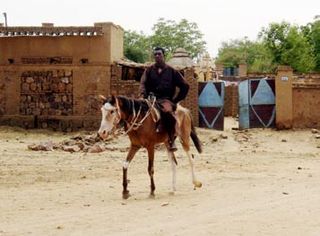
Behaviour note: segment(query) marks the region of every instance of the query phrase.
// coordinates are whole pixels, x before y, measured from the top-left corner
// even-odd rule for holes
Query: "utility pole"
[[[7,27],[7,13],[5,12],[4,11],[3,15],[5,19],[5,27]]]

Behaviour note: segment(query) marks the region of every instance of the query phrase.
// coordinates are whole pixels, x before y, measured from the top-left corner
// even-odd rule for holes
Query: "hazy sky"
[[[160,17],[170,20],[178,21],[183,18],[198,24],[199,28],[204,35],[204,39],[207,43],[207,49],[211,56],[216,56],[222,41],[242,38],[246,36],[250,39],[255,40],[262,27],[267,27],[269,23],[285,21],[295,24],[302,25],[313,21],[314,16],[320,15],[320,0],[242,0],[130,0],[66,0],[62,1],[46,0],[1,0],[0,7],[0,12],[7,12],[8,26],[40,26],[42,22],[48,22],[53,23],[57,26],[73,26],[87,25],[91,26],[95,22],[110,21],[121,26],[127,30],[131,30],[142,31],[146,34],[150,34],[152,27]],[[0,22],[4,22],[4,18],[1,13]]]

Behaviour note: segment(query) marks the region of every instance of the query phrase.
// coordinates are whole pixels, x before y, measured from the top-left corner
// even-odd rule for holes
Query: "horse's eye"
[[[111,109],[110,114],[113,114],[114,112],[114,110],[112,110]]]

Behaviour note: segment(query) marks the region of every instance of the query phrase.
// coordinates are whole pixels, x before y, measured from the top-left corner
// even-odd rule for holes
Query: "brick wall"
[[[21,74],[20,81],[21,90],[20,91],[20,115],[35,115],[39,116],[48,115],[61,115],[65,116],[73,114],[73,84],[72,71],[68,70],[52,70],[48,71],[26,71]]]
[[[189,109],[191,113],[193,121],[195,126],[199,126],[199,121],[198,102],[198,82],[194,77],[194,69],[190,68],[184,70],[184,76],[187,81],[188,82],[190,87],[189,92],[185,100],[181,103],[182,105],[183,106]]]
[[[0,76],[0,116],[5,114],[6,112],[6,87],[5,80],[3,76]]]
[[[122,73],[123,67],[119,65],[115,64],[114,63],[111,67],[111,89],[110,87],[111,94],[116,95],[122,95],[130,97],[137,98],[139,95],[139,87],[140,83],[134,80],[122,80]]]
[[[239,101],[238,94],[238,86],[235,85],[225,86],[225,92],[224,103],[225,101],[224,108],[224,116],[229,116],[236,117],[238,114],[238,106]]]
[[[69,131],[84,128],[90,130],[95,130],[99,127],[101,116],[100,111],[101,103],[97,96],[100,94],[110,94],[110,66],[104,65],[62,66],[34,65],[16,65],[8,67],[4,66],[0,68],[0,125],[5,125],[18,126],[26,128],[50,128],[57,130]]]

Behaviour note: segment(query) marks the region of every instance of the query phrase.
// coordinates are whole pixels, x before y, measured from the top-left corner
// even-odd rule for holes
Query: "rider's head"
[[[157,63],[155,64],[163,64],[165,61],[165,51],[164,49],[160,47],[155,47],[157,48],[154,48],[153,53],[155,62]]]

